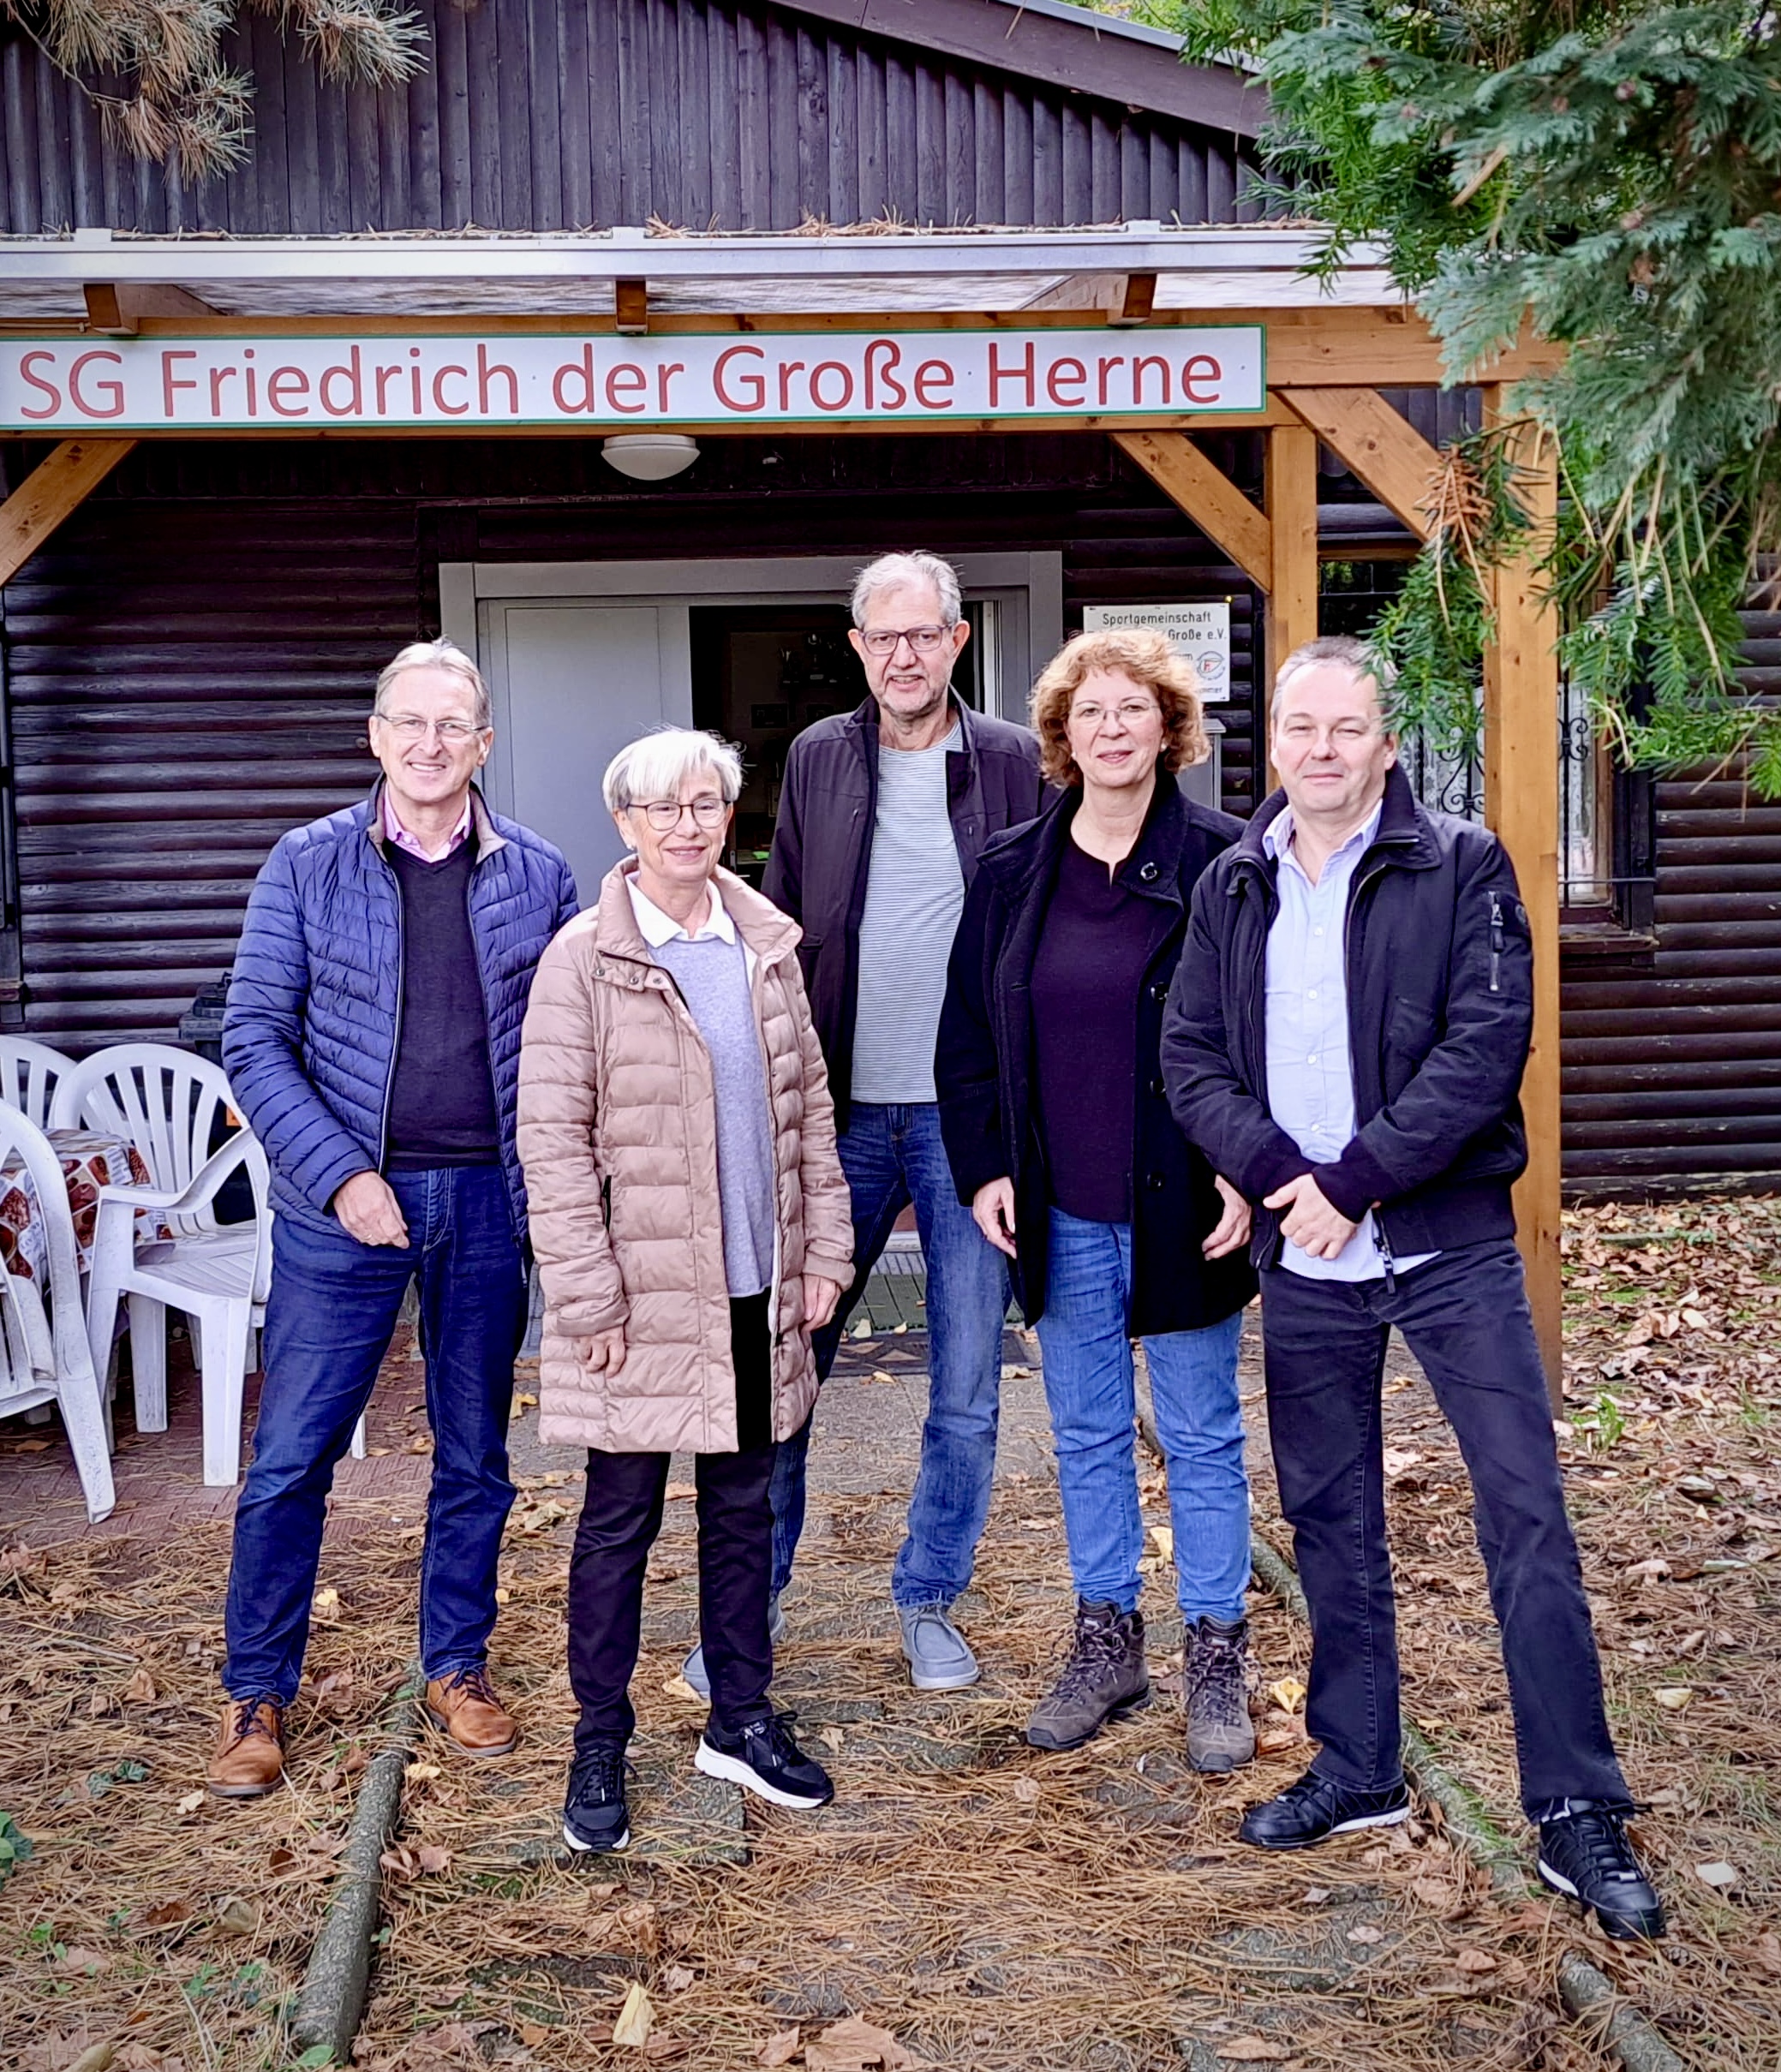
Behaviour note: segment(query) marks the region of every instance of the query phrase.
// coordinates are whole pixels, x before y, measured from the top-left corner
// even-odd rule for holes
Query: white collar
[[[1264,846],[1268,854],[1277,862],[1290,853],[1294,831],[1294,812],[1288,805],[1270,822],[1263,833]],[[1377,835],[1383,815],[1383,797],[1365,822],[1332,853],[1331,861],[1352,850],[1360,852],[1370,845]]]
[[[708,912],[696,929],[685,928],[654,903],[641,890],[635,873],[627,873],[625,881],[639,929],[649,947],[656,949],[677,939],[696,941],[714,939],[733,944],[737,939],[736,928],[714,883],[708,889]]]

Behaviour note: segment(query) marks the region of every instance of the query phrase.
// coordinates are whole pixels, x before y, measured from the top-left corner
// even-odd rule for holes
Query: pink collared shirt
[[[430,863],[440,862],[451,856],[468,837],[472,818],[470,803],[468,797],[462,814],[445,848],[436,855],[430,855],[419,839],[403,826],[397,814],[392,797],[386,785],[381,802],[385,839],[417,859]]]

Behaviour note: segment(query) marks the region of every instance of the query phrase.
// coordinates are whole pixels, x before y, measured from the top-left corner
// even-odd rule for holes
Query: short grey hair
[[[1323,665],[1346,666],[1357,678],[1372,678],[1378,686],[1382,704],[1396,676],[1389,661],[1377,654],[1368,641],[1351,636],[1323,636],[1301,644],[1287,656],[1276,673],[1273,688],[1277,694],[1292,678],[1309,668]]]
[[[472,690],[474,725],[486,730],[492,723],[492,703],[485,680],[473,659],[448,638],[414,642],[402,648],[384,668],[377,679],[373,711],[380,718],[385,715],[387,695],[395,680],[405,672],[424,668],[438,668],[459,678]]]
[[[860,570],[851,594],[850,610],[855,629],[863,629],[869,604],[877,591],[893,587],[929,584],[935,590],[941,606],[943,624],[950,627],[959,623],[962,612],[960,581],[957,570],[943,558],[924,552],[888,553]]]
[[[734,804],[743,786],[743,767],[739,750],[712,731],[665,725],[645,734],[622,749],[607,767],[601,785],[607,809],[617,815],[636,803],[678,798],[684,779],[701,770],[710,770],[726,803]]]

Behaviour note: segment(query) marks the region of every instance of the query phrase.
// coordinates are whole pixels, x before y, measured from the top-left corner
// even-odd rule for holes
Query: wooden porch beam
[[[649,330],[648,283],[642,278],[620,278],[614,283],[615,330],[620,336],[644,336]]]
[[[1563,1412],[1559,940],[1558,623],[1552,600],[1538,576],[1538,562],[1549,547],[1558,502],[1554,452],[1531,423],[1521,423],[1511,433],[1508,458],[1517,472],[1518,489],[1535,523],[1522,552],[1494,576],[1495,638],[1485,653],[1484,714],[1485,819],[1509,851],[1528,915],[1533,948],[1533,1036],[1521,1095],[1529,1150],[1527,1167],[1515,1190],[1518,1233],[1533,1317],[1556,1415]],[[1485,427],[1507,421],[1506,391],[1493,384],[1483,392]]]
[[[1153,313],[1158,277],[1153,272],[1139,272],[1127,276],[1121,308],[1109,317],[1109,325],[1115,327],[1139,326],[1149,323]]]
[[[1147,473],[1210,539],[1260,588],[1270,592],[1275,580],[1274,547],[1270,521],[1184,433],[1167,431],[1114,432],[1113,441]],[[1313,584],[1315,581],[1315,511],[1312,522]],[[1270,440],[1282,435],[1278,431],[1269,433]]]
[[[0,506],[0,584],[9,582],[36,550],[130,452],[137,441],[131,439],[84,439],[63,442],[52,451]]]
[[[1265,496],[1272,534],[1275,578],[1267,601],[1265,664],[1268,686],[1288,654],[1317,636],[1318,585],[1318,437],[1308,427],[1297,425],[1276,427],[1266,435]]]
[[[1421,508],[1440,457],[1433,446],[1374,388],[1293,387],[1276,391],[1311,429],[1420,541],[1428,538],[1429,519]]]
[[[144,319],[180,319],[186,318],[217,319],[221,314],[213,307],[176,284],[87,283],[83,289],[88,324],[92,328],[121,335],[136,335]]]

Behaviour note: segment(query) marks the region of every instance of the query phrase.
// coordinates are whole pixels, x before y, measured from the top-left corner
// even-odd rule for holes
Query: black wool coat
[[[936,1051],[935,1072],[942,1133],[959,1198],[967,1204],[988,1181],[1009,1177],[1016,1193],[1016,1289],[1029,1323],[1043,1313],[1047,1281],[1049,1193],[1034,1082],[1031,982],[1040,936],[1080,793],[1073,788],[1036,819],[1001,836],[984,850],[954,943]],[[1176,1126],[1167,1101],[1159,1055],[1163,1012],[1183,943],[1192,893],[1203,871],[1241,833],[1241,823],[1186,800],[1172,778],[1159,773],[1154,799],[1134,849],[1117,871],[1117,881],[1151,905],[1152,935],[1138,1006],[1132,1211],[1133,1258],[1130,1331],[1136,1335],[1205,1328],[1242,1309],[1255,1290],[1254,1275],[1240,1254],[1209,1263],[1199,1247],[1222,1213],[1210,1166]],[[1049,1117],[1051,1130],[1068,1126],[1068,1118]]]

